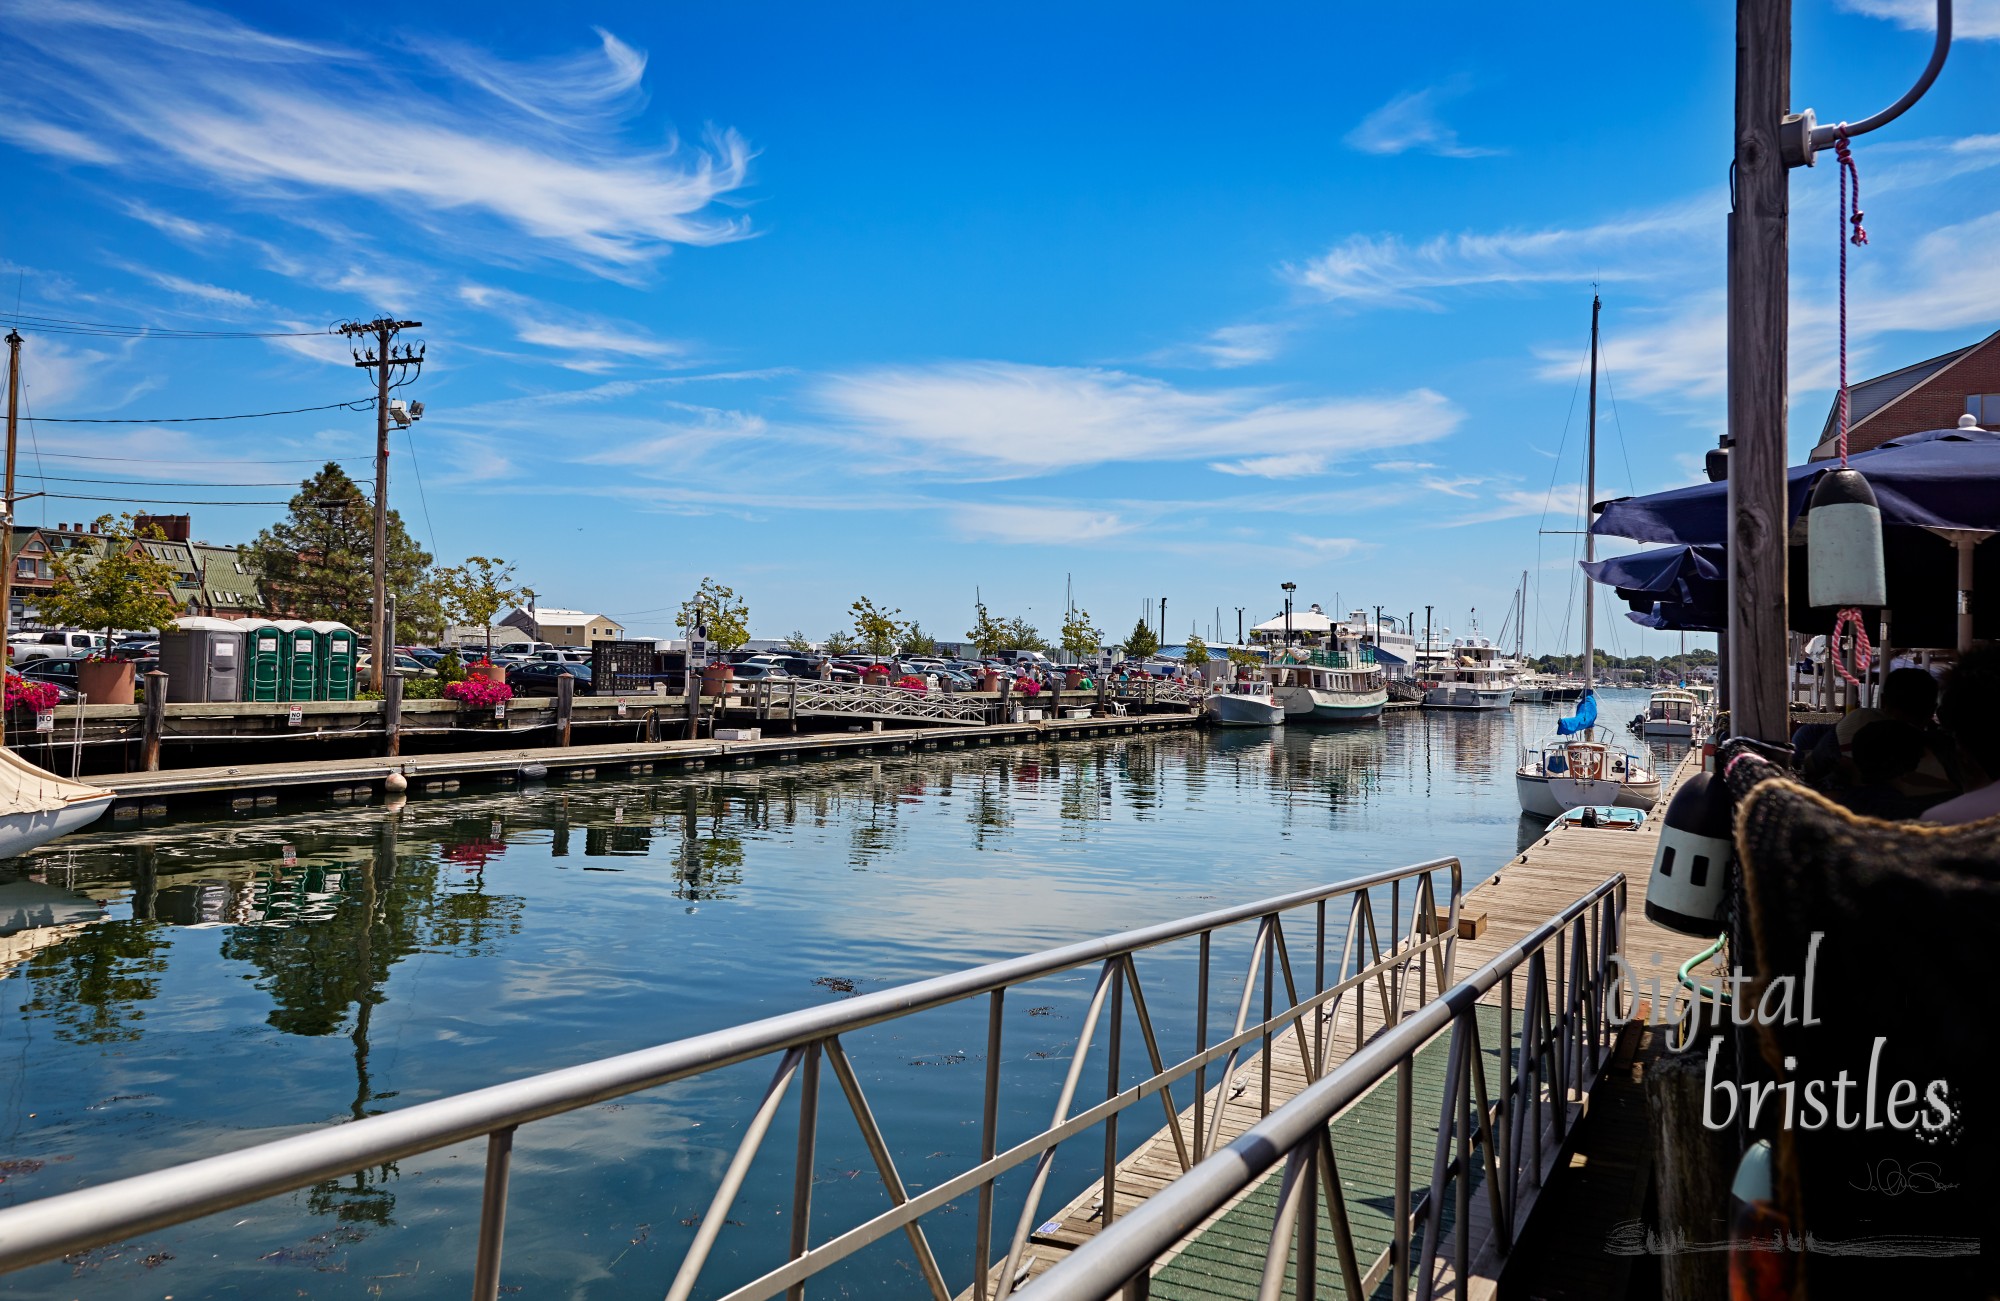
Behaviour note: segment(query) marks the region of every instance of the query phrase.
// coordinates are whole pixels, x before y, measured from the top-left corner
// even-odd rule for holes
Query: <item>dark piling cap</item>
[[[1829,471],[1820,477],[1813,488],[1808,510],[1816,510],[1826,506],[1848,505],[1864,505],[1872,509],[1879,509],[1877,499],[1864,475],[1853,467],[1840,467]]]

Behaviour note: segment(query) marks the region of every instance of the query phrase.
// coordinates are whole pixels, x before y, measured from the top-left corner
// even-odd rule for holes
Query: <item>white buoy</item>
[[[1722,923],[1727,871],[1733,849],[1732,820],[1726,788],[1704,771],[1691,775],[1676,791],[1666,811],[1645,903],[1645,916],[1654,923],[1684,934],[1714,937]]]
[[[1885,565],[1881,516],[1877,499],[1863,474],[1850,467],[1841,467],[1825,473],[1813,488],[1807,515],[1809,605],[1819,608],[1880,607],[1887,604]]]
[[[409,786],[408,778],[403,771],[397,770],[388,774],[384,780],[384,791],[391,794],[398,794],[406,792]]]

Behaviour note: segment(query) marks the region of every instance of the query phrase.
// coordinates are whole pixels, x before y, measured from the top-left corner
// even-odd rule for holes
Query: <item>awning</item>
[[[1295,610],[1290,616],[1289,627],[1292,634],[1315,636],[1329,634],[1335,622],[1322,613]],[[1282,635],[1287,631],[1287,621],[1285,616],[1281,615],[1252,628],[1252,632]]]
[[[1974,428],[1929,431],[1898,438],[1850,458],[1850,463],[1865,474],[1877,498],[1885,526],[1982,531],[2000,531],[2000,433]],[[1723,543],[1727,537],[1727,483],[1706,483],[1676,490],[1607,502],[1590,526],[1592,533],[1647,542],[1692,544]],[[1803,511],[1819,476],[1839,463],[1815,461],[1787,470],[1788,521],[1795,521]]]

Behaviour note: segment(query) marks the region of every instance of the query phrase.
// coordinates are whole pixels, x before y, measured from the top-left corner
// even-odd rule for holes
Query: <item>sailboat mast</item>
[[[1587,413],[1587,451],[1586,496],[1584,518],[1584,555],[1586,562],[1594,560],[1594,535],[1590,532],[1592,507],[1595,499],[1596,436],[1600,298],[1593,294],[1590,349],[1589,399]],[[1583,614],[1584,645],[1583,681],[1586,694],[1591,690],[1594,680],[1594,582],[1586,573],[1584,585],[1585,604]]]

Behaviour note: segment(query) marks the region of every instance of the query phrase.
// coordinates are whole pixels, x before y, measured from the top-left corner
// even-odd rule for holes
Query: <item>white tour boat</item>
[[[1702,723],[1702,709],[1697,696],[1690,691],[1679,688],[1664,688],[1652,692],[1638,730],[1643,737],[1692,739]]]
[[[1268,671],[1273,680],[1273,690],[1288,722],[1347,722],[1379,719],[1389,697],[1383,671],[1370,648],[1341,651],[1293,649],[1279,654]]]

